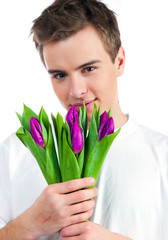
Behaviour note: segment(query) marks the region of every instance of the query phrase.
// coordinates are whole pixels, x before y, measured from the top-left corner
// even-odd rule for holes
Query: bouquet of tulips
[[[120,131],[120,128],[114,133],[114,124],[113,119],[111,116],[111,110],[107,113],[106,111],[100,115],[100,107],[98,109],[95,103],[89,130],[87,130],[88,125],[87,122],[87,112],[84,104],[78,112],[74,106],[70,108],[66,116],[66,120],[64,121],[62,116],[58,113],[56,117],[51,113],[52,125],[50,122],[46,112],[42,106],[39,114],[34,113],[31,109],[24,105],[24,110],[22,116],[17,113],[19,119],[22,126],[18,130],[16,133],[17,136],[22,142],[31,152],[37,161],[40,168],[48,184],[58,183],[74,179],[86,177],[93,177],[97,180],[104,160],[109,149],[113,141]]]

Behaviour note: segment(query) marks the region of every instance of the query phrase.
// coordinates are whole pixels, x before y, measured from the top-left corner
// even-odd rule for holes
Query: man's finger
[[[69,205],[82,202],[87,200],[92,199],[96,197],[98,193],[98,189],[96,188],[92,188],[90,189],[85,189],[71,193],[69,193],[66,197],[65,203],[68,205]]]
[[[81,222],[83,223],[79,223],[77,224],[71,225],[62,229],[60,233],[60,236],[63,237],[70,237],[74,236],[79,235],[82,233],[85,228],[84,225],[86,225],[86,222]]]
[[[95,180],[95,179],[91,177],[89,177],[85,178],[77,179],[61,183],[56,186],[58,187],[57,190],[58,192],[63,194],[64,193],[68,193],[76,191],[80,189],[81,189],[92,186],[93,184],[94,186]]]

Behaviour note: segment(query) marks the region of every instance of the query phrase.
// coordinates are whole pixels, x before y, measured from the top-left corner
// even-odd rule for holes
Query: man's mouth
[[[94,105],[95,100],[96,102],[96,98],[93,100],[86,101],[80,102],[78,102],[72,105],[75,106],[75,107],[78,111],[83,105],[84,102],[87,110],[93,107]]]

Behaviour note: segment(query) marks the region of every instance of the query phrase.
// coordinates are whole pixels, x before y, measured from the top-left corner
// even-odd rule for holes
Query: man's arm
[[[0,229],[0,239],[3,240],[7,240],[11,239],[15,240],[19,240],[24,239],[22,240],[27,240],[32,239],[29,236],[29,232],[27,232],[25,227],[21,221],[22,217],[24,218],[24,214],[22,215],[20,215],[22,216],[17,218],[13,221],[12,221],[5,226],[4,228]]]
[[[0,240],[36,240],[41,236],[52,235],[59,231],[63,228],[67,226],[81,222],[89,218],[92,214],[95,203],[93,199],[97,194],[97,188],[85,189],[85,188],[94,185],[94,179],[90,178],[84,178],[62,183],[49,185],[31,207],[28,209],[14,220],[7,224],[4,228],[0,230]]]

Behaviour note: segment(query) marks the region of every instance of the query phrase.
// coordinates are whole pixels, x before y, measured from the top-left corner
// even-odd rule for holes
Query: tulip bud
[[[42,134],[42,130],[40,124],[35,117],[31,117],[30,120],[30,133],[36,143],[42,147],[44,147],[45,146]]]
[[[72,125],[71,130],[71,135],[72,145],[73,151],[75,154],[81,152],[84,143],[83,142],[83,136],[82,131],[78,123],[76,122]]]
[[[99,140],[102,133],[103,128],[105,124],[108,119],[106,110],[105,112],[101,114],[100,119],[100,123],[98,131]]]
[[[107,113],[105,110],[101,115],[100,118],[100,124],[101,126],[104,122],[105,124],[105,120],[106,122],[108,118]]]
[[[102,117],[102,122],[100,119],[100,126],[98,130],[99,141],[104,137],[114,132],[114,122],[112,117],[108,118],[103,122],[103,119],[105,119],[105,117]]]
[[[66,120],[70,128],[71,128],[74,123],[77,122],[78,124],[79,120],[79,116],[78,112],[74,106],[71,106],[71,107],[68,112],[66,116]]]

